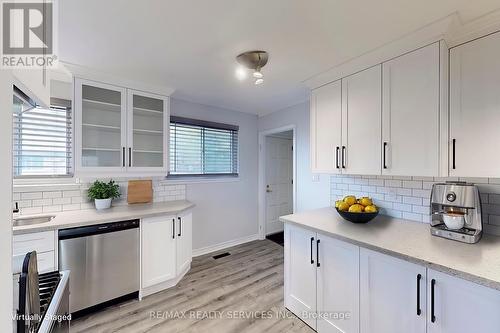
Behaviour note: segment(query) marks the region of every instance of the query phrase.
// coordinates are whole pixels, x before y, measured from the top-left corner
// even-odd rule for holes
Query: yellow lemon
[[[349,212],[358,213],[359,213],[363,212],[364,208],[362,205],[358,204],[355,204],[349,207]]]
[[[344,211],[348,211],[349,209],[349,205],[345,202],[340,202],[337,208],[339,209],[337,210]]]
[[[350,206],[356,204],[357,200],[356,202],[356,197],[354,196],[347,196],[342,200]]]
[[[369,205],[365,207],[365,212],[370,213],[371,213],[377,212],[377,207],[374,205]]]
[[[374,204],[373,203],[371,199],[372,198],[366,197],[362,197],[359,201],[359,203],[366,207],[366,206],[370,206]]]
[[[340,204],[340,203],[344,202],[341,200],[337,200],[335,203],[335,208],[338,208]]]

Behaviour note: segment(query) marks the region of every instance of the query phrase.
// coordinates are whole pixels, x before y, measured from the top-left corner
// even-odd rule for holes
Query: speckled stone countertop
[[[338,239],[415,263],[492,288],[500,290],[500,237],[484,234],[481,240],[475,244],[466,244],[430,235],[428,224],[379,215],[373,220],[366,224],[356,224],[343,220],[334,208],[324,208],[280,217],[282,222],[295,224],[315,230]]]
[[[194,204],[185,200],[174,201],[146,204],[138,204],[113,207],[109,209],[98,211],[94,209],[90,210],[81,210],[62,212],[39,214],[37,216],[50,215],[56,215],[50,222],[17,227],[13,227],[13,234],[15,235],[36,232],[53,230],[112,222],[169,214],[176,215],[195,206]]]

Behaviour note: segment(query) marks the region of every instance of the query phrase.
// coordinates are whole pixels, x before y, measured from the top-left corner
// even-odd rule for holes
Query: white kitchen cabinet
[[[360,332],[365,333],[398,333],[402,332],[409,333],[426,333],[426,268],[373,251],[361,248],[360,253]]]
[[[500,292],[495,290],[466,281],[428,268],[427,274],[428,300],[427,333],[467,333],[471,332],[492,333],[496,333],[500,331]]]
[[[176,278],[176,234],[175,225],[177,220],[176,216],[157,216],[159,217],[144,218],[141,222],[141,282],[142,288],[147,288]]]
[[[134,175],[140,173],[141,176],[150,175],[165,175],[168,169],[168,144],[169,110],[167,97],[136,91],[113,85],[76,78],[74,86],[75,92],[75,163],[77,174],[96,175]]]
[[[438,42],[398,57],[383,64],[383,75],[382,154],[382,174],[387,175],[412,176],[438,176],[440,168],[440,123],[442,115],[440,113],[441,98],[440,93],[441,86],[445,81],[441,82],[442,73],[440,67],[441,56],[440,43]]]
[[[285,307],[314,329],[316,329],[316,260],[316,233],[312,231],[292,225],[285,224],[284,267],[284,299]]]
[[[500,133],[497,128],[500,121],[500,101],[499,97],[500,85],[500,33],[495,33],[468,43],[460,45],[450,50],[450,166],[449,171],[451,176],[472,177],[500,177],[500,155],[496,152],[500,151]]]
[[[190,266],[192,258],[192,212],[188,212],[177,216],[176,227],[176,253],[177,257],[176,261],[177,265],[177,269],[176,270],[178,275],[186,271]]]
[[[381,173],[381,120],[381,93],[382,89],[381,84],[381,66],[378,65],[342,79],[342,134],[341,163],[342,173],[350,174],[373,175],[377,175]]]
[[[317,311],[318,315],[317,326],[317,331],[321,333],[326,332],[331,332],[340,333],[345,332],[354,333],[359,332],[359,247],[318,233],[317,237],[319,241],[319,267],[317,267]]]
[[[341,100],[342,96],[341,79],[334,82],[313,90],[311,96],[310,121],[310,132],[311,164],[312,172],[319,173],[340,173],[340,159],[342,120],[342,104]]]

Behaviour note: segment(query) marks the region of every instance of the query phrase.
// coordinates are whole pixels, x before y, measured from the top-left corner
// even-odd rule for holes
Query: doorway
[[[267,238],[283,246],[283,224],[279,219],[280,216],[292,214],[295,210],[295,128],[291,126],[261,133],[260,140],[260,160],[261,172],[259,173],[260,183],[260,196],[262,199],[260,202],[261,213],[260,224],[260,232],[261,238]]]

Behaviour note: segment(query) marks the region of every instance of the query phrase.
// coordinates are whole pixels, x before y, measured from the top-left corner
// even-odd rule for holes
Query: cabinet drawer
[[[13,238],[13,255],[23,255],[31,251],[37,251],[37,255],[44,252],[54,251],[54,246],[55,242],[54,235],[54,231],[48,231],[44,232],[32,233],[28,234],[16,235]]]

